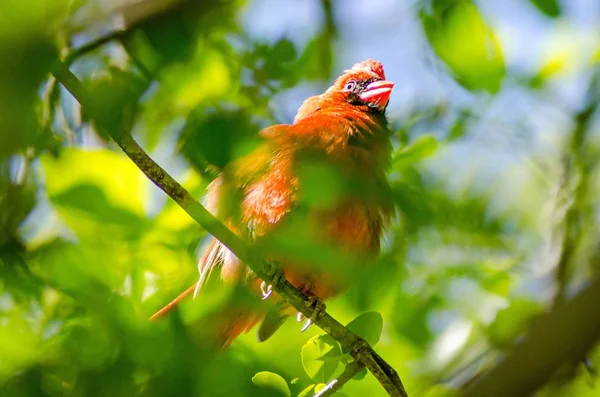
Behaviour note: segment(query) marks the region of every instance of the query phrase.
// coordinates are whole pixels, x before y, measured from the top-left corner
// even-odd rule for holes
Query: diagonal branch
[[[121,41],[126,38],[129,32],[121,30],[116,30],[118,31],[113,31],[106,35],[102,36],[83,45],[75,49],[72,49],[65,58],[63,62],[69,67],[74,61],[83,56],[105,45],[112,41]]]
[[[312,397],[327,397],[332,396],[335,392],[339,390],[365,367],[362,363],[355,361],[347,365],[343,373],[338,377],[329,383],[322,389],[316,394]]]
[[[513,352],[493,368],[465,388],[462,395],[466,397],[523,396],[529,396],[546,383],[551,377],[565,363],[578,360],[600,340],[600,317],[598,313],[598,302],[600,302],[600,278],[597,278],[572,299],[554,308],[552,312],[536,320],[521,343],[514,348]]]
[[[241,239],[216,218],[162,168],[152,160],[133,138],[127,133],[109,128],[105,120],[94,119],[151,181],[168,195],[202,227],[220,241],[263,280],[272,285],[273,289],[298,311],[308,318],[312,318],[316,308],[312,300],[297,289],[283,277],[279,266],[264,261],[252,247]],[[391,397],[407,397],[407,393],[396,371],[376,353],[366,341],[349,330],[325,311],[318,311],[313,323],[329,334],[344,347],[349,349],[354,359],[369,370],[374,375]],[[64,64],[59,62],[53,69],[53,75],[75,98],[92,118],[102,114],[93,98],[89,96],[83,84]]]

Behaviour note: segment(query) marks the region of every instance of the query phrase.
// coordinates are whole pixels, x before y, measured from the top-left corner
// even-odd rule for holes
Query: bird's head
[[[341,98],[352,105],[363,107],[370,111],[383,112],[388,104],[391,93],[394,86],[393,82],[385,80],[385,73],[381,62],[369,59],[362,62],[356,63],[352,68],[345,71],[326,92],[325,95],[329,95]]]
[[[325,93],[311,97],[304,101],[297,114],[293,122],[297,122],[319,111],[324,108],[336,107],[342,104],[349,104],[369,113],[383,114],[388,103],[394,84],[392,81],[386,81],[382,63],[371,59],[357,63],[350,69],[345,70],[344,72]]]

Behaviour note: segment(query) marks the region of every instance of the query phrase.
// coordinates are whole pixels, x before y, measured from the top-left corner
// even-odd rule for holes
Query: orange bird
[[[389,188],[386,176],[392,151],[391,136],[385,112],[394,84],[386,80],[382,64],[371,59],[358,63],[343,73],[325,93],[306,99],[298,111],[293,124],[272,125],[259,133],[265,142],[251,153],[230,163],[208,187],[207,207],[237,234],[255,240],[275,235],[284,223],[296,215],[304,218],[311,229],[311,233],[321,241],[359,258],[372,259],[378,255],[383,228],[394,210],[385,193]],[[305,153],[317,154],[329,164],[340,170],[340,175],[349,177],[355,187],[326,205],[305,208],[302,204],[302,184],[297,171]],[[218,240],[213,239],[199,262],[200,280],[151,317],[155,319],[167,313],[188,295],[197,293],[215,268],[219,269],[223,282],[237,282],[243,280],[254,292],[262,291],[263,298],[270,296],[270,289],[253,276],[248,268]],[[294,310],[278,297],[277,303],[267,312],[244,308],[223,310],[214,325],[218,345],[227,346],[241,333],[249,330],[259,322],[258,339],[262,341],[270,337]],[[288,281],[305,293],[325,300],[343,291],[347,285],[313,266],[304,266],[289,258],[277,258]]]

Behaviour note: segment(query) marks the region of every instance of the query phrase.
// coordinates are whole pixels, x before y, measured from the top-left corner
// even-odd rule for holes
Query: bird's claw
[[[273,291],[272,285],[268,285],[263,281],[260,286],[260,288],[262,296],[262,300],[265,300],[271,296]]]
[[[303,326],[300,331],[302,333],[306,331],[312,324],[312,321],[309,317],[305,322]]]
[[[313,308],[312,314],[311,314],[310,318],[313,322],[319,317],[323,315],[326,311],[326,306],[323,300],[316,296],[310,296],[308,302],[306,302],[306,305]]]
[[[322,299],[318,297],[314,296],[310,296],[308,302],[306,302],[307,306],[314,308],[311,315],[308,319],[300,312],[297,313],[297,321],[300,322],[306,320],[300,332],[303,332],[307,330],[316,320],[319,317],[326,311],[326,306]]]

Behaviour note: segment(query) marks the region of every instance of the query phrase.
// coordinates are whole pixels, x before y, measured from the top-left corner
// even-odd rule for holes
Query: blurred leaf
[[[264,73],[264,80],[280,80],[287,79],[290,74],[290,68],[294,66],[290,64],[296,57],[296,49],[293,43],[288,39],[282,37],[270,50],[263,69],[260,73]]]
[[[144,106],[142,121],[150,149],[154,149],[162,136],[176,127],[175,122],[180,122],[185,118],[191,118],[191,129],[200,121],[212,117],[217,117],[221,114],[213,108],[211,113],[206,111],[208,106],[222,105],[224,101],[229,100],[234,103],[233,99],[239,99],[236,80],[232,78],[232,73],[237,65],[230,60],[226,59],[225,55],[203,42],[198,42],[194,57],[183,63],[176,63],[164,69],[161,74],[162,80],[157,89],[151,92]],[[234,129],[223,133],[235,135],[238,131]],[[257,127],[253,133],[259,132]],[[248,118],[248,113],[242,115]],[[227,112],[223,111],[225,117]]]
[[[117,357],[118,349],[113,339],[115,335],[111,333],[111,324],[104,324],[96,318],[91,317],[79,320],[73,320],[67,323],[64,331],[65,339],[65,349],[68,353],[71,359],[75,361],[81,369],[93,369],[97,370],[106,367],[113,360]]]
[[[181,135],[181,153],[198,169],[204,169],[209,165],[213,165],[222,170],[229,163],[239,157],[250,153],[263,142],[257,135],[260,128],[252,121],[247,113],[240,111],[234,111],[228,112],[224,111],[218,113],[200,116],[194,114],[190,115]]]
[[[296,50],[294,45],[289,39],[283,38],[273,46],[272,51],[272,56],[280,62],[290,62],[295,58],[296,54]]]
[[[431,135],[424,135],[419,137],[413,142],[410,145],[395,153],[392,160],[392,166],[394,170],[398,170],[431,156],[435,154],[438,148],[438,142],[436,138]]]
[[[26,368],[30,365],[38,360],[40,356],[44,355],[39,336],[35,334],[26,320],[17,316],[6,316],[2,315],[0,323],[0,386],[3,381]]]
[[[295,78],[290,80],[288,84],[294,83],[300,79],[311,80],[320,80],[329,79],[331,76],[333,65],[332,35],[328,31],[323,31],[322,33],[311,40],[306,46],[297,61],[292,70],[296,72]]]
[[[64,150],[59,158],[42,156],[42,165],[45,172],[46,190],[50,199],[66,222],[80,237],[97,235],[99,226],[121,225],[129,228],[124,230],[130,238],[138,237],[145,223],[144,218],[148,183],[146,178],[132,162],[126,157],[107,150],[80,150],[75,148]]]
[[[520,298],[511,301],[510,306],[505,309],[501,310],[497,313],[495,321],[488,327],[487,333],[491,343],[500,348],[510,348],[518,336],[525,332],[527,325],[531,319],[543,310],[543,304]]]
[[[22,158],[14,157],[4,162],[0,162],[0,208],[3,208],[0,212],[0,247],[16,236],[16,232],[19,225],[28,215],[33,208],[36,202],[35,193],[37,181],[34,174],[30,170],[30,164]],[[11,178],[10,171],[12,167],[19,169],[18,178]]]
[[[463,0],[451,0],[438,8],[434,7],[433,13],[428,13],[422,9],[420,16],[427,36],[433,48],[439,57],[451,68],[459,82],[469,89],[478,90],[487,90],[493,93],[497,92],[501,85],[505,72],[504,60],[500,44],[493,31],[486,24],[478,9],[471,1]]]
[[[338,367],[340,362],[341,352],[339,344],[329,335],[320,335],[312,338],[302,347],[301,356],[303,366],[307,374],[316,382],[327,382]]]
[[[335,207],[342,198],[346,185],[344,175],[341,174],[337,168],[330,164],[313,158],[306,161],[301,161],[296,169],[300,186],[299,188],[300,196],[297,200],[304,203],[310,208],[327,210]]]
[[[540,11],[546,15],[553,18],[560,16],[561,10],[559,5],[558,0],[530,0],[533,5]]]
[[[315,390],[314,388],[315,393],[319,393],[322,389],[326,387],[328,385],[325,383],[319,383],[315,385]]]
[[[116,251],[120,251],[125,254],[124,244],[118,240],[110,250],[105,244],[90,245],[70,244],[57,240],[35,251],[35,261],[36,265],[32,270],[43,276],[45,280],[57,289],[74,295],[81,300],[90,300],[86,303],[97,303],[105,298],[107,294],[121,286],[129,269],[125,266],[126,262],[126,255],[118,255]]]
[[[436,385],[431,388],[425,393],[424,397],[454,397],[459,395],[459,393],[457,389],[453,389],[447,386],[441,385]]]
[[[316,385],[314,384],[312,384],[308,386],[299,393],[297,397],[310,397],[314,394],[313,391]]]
[[[68,0],[33,0],[28,2],[12,1],[0,1],[0,72],[0,103],[4,104],[0,108],[0,163],[13,154],[22,154],[29,148],[44,149],[52,140],[51,134],[42,124],[37,109],[40,99],[37,92],[50,71],[50,66],[57,60],[58,52],[53,35],[68,6]]]
[[[356,380],[361,380],[365,378],[368,372],[369,371],[365,368],[363,368],[351,379]]]
[[[367,312],[360,315],[346,325],[347,329],[364,338],[371,346],[375,346],[380,339],[383,327],[383,319],[380,313],[376,312]]]
[[[162,68],[173,62],[185,61],[191,57],[194,52],[197,37],[228,27],[232,27],[240,7],[240,2],[230,1],[209,0],[203,1],[184,0],[180,1],[164,1],[156,3],[147,3],[129,2],[121,11],[126,25],[131,29],[135,28],[141,31],[163,60]]]
[[[137,107],[136,103],[147,87],[148,83],[136,74],[129,71],[125,71],[111,66],[101,77],[97,76],[88,84],[88,96],[94,100],[94,106],[93,110],[95,121],[99,121],[103,127],[105,127],[112,131],[123,133],[129,133],[132,127]],[[83,121],[87,120],[89,116],[83,108]]]
[[[286,382],[280,375],[270,372],[265,371],[257,373],[252,379],[252,382],[261,389],[261,396],[286,397],[290,397],[291,393],[288,386]]]

